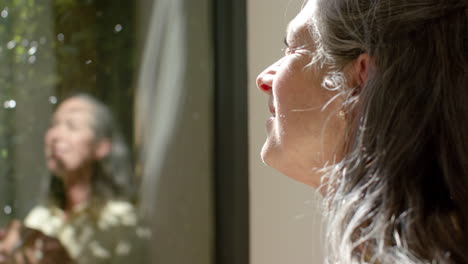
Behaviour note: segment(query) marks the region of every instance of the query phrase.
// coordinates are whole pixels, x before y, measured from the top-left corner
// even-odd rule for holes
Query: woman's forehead
[[[79,115],[88,117],[92,115],[92,105],[88,102],[79,98],[72,98],[65,101],[59,106],[54,115],[54,117],[61,116],[65,115],[68,116],[72,115],[75,116]]]
[[[305,22],[310,24],[311,22],[316,9],[317,9],[317,1],[315,0],[310,0],[305,3],[297,16],[298,19],[305,21]]]
[[[297,40],[295,39],[310,41],[310,29],[313,22],[313,11],[311,7],[314,1],[309,1],[300,12],[289,24],[287,28],[287,32],[286,32],[288,40]]]
[[[80,111],[78,110],[85,111],[91,111],[92,105],[88,102],[87,101],[80,98],[72,98],[65,100],[59,107],[57,110],[58,111]]]

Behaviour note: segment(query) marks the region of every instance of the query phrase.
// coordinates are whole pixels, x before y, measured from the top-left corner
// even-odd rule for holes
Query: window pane
[[[32,256],[41,263],[69,263],[73,258],[76,263],[146,263],[155,263],[151,259],[164,263],[212,263],[214,220],[212,194],[212,122],[213,75],[212,62],[211,1],[163,0],[3,0],[0,4],[0,126],[0,223],[8,232],[0,241],[1,246],[10,247],[4,257],[26,259]],[[139,209],[143,207],[153,209],[143,214]],[[17,235],[23,240],[13,240]]]
[[[35,253],[36,258],[54,263],[66,263],[70,257],[78,263],[120,263],[141,262],[145,254],[143,244],[149,240],[149,229],[137,218],[138,212],[134,204],[137,194],[129,194],[135,182],[131,154],[133,150],[133,116],[135,61],[134,50],[136,36],[134,17],[136,5],[134,1],[115,0],[111,1],[96,0],[4,0],[0,5],[0,121],[0,223],[12,234],[16,232],[23,238],[12,245],[8,258],[27,258],[29,252],[42,252],[40,256]],[[44,250],[49,245],[58,245],[57,250]],[[18,225],[12,223],[13,219],[21,220]]]

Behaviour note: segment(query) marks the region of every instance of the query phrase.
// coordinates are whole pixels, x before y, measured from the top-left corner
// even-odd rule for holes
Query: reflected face
[[[314,65],[308,67],[312,60],[312,55],[315,50],[313,38],[309,31],[315,2],[310,0],[305,8],[290,22],[286,36],[287,47],[284,56],[266,69],[257,77],[257,87],[269,96],[269,108],[272,115],[267,121],[267,138],[261,153],[262,158],[265,163],[286,175],[309,185],[315,188],[319,186],[321,175],[317,170],[339,159],[341,155],[337,151],[342,144],[345,122],[339,115],[340,109],[343,101],[339,98],[334,99],[330,104],[323,108],[337,93],[326,89],[322,85],[327,69],[320,69]]]
[[[96,142],[94,132],[92,127],[93,117],[93,112],[92,105],[88,102],[79,98],[70,98],[62,103],[55,112],[53,116],[51,125],[45,136],[45,151],[48,169],[58,176],[63,176],[69,173],[72,173],[91,165],[96,159]]]

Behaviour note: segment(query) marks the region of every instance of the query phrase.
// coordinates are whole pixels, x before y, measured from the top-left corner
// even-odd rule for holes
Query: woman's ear
[[[95,151],[95,156],[96,160],[100,160],[104,158],[110,153],[112,146],[111,142],[109,139],[105,138],[105,139],[100,140],[97,144]]]
[[[370,57],[368,53],[362,53],[356,60],[354,64],[355,81],[357,86],[361,88],[365,85],[368,79],[370,66],[370,61],[371,63]]]

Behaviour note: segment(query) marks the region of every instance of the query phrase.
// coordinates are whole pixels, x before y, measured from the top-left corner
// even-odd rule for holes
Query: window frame
[[[247,45],[247,13],[245,0],[232,1],[228,0],[216,0],[214,4],[213,26],[215,49],[215,86],[214,107],[215,129],[214,172],[215,195],[214,199],[216,220],[215,233],[216,238],[215,251],[215,263],[220,264],[249,263],[249,186],[248,153],[248,100]]]

